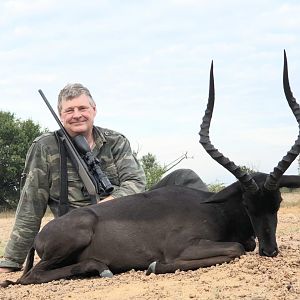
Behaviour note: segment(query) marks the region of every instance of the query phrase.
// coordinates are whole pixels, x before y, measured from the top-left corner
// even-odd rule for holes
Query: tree
[[[157,161],[156,156],[150,153],[147,153],[149,154],[143,156],[140,160],[142,166],[144,170],[146,177],[146,188],[148,189],[151,187],[161,179],[162,175],[166,172],[165,167],[161,166]]]
[[[222,190],[226,187],[224,183],[220,182],[218,180],[213,183],[208,184],[208,188],[210,192],[214,192],[216,193]],[[254,165],[249,166],[241,165],[240,165],[240,169],[244,172],[246,172],[251,175],[259,171],[258,170]]]
[[[224,183],[220,182],[218,180],[213,183],[208,184],[207,187],[208,185],[208,190],[211,192],[217,193],[225,188],[225,187]]]
[[[144,170],[146,177],[146,188],[148,189],[150,188],[160,180],[164,174],[173,168],[180,163],[183,159],[187,159],[187,153],[186,153],[182,155],[172,162],[168,164],[163,166],[159,164],[155,155],[148,153],[148,154],[143,156],[140,160],[140,162]]]
[[[30,119],[24,121],[17,119],[13,113],[0,111],[0,208],[15,208],[18,202],[20,190],[20,180],[25,161],[27,151],[33,141],[37,136],[46,131],[41,129],[40,125],[36,124]]]
[[[252,174],[256,173],[257,171],[258,173],[258,169],[257,167],[253,165],[249,166],[241,165],[240,167],[242,171],[246,172],[251,175]]]

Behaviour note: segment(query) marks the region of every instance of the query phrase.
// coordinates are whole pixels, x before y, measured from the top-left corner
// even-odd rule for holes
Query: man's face
[[[92,133],[92,131],[95,115],[96,117],[96,107],[91,105],[88,96],[83,94],[78,97],[74,98],[71,100],[66,100],[62,101],[62,108],[60,114],[60,118],[66,130],[70,135],[72,137],[81,134],[86,136]]]

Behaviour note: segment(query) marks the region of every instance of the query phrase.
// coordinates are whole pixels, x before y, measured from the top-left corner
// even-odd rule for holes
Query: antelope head
[[[221,165],[234,175],[240,183],[242,193],[241,197],[243,205],[246,210],[251,222],[254,232],[258,239],[259,243],[259,254],[271,257],[278,255],[278,249],[276,241],[277,213],[279,209],[281,200],[280,187],[286,187],[294,188],[300,186],[300,176],[292,176],[284,175],[285,172],[296,158],[300,151],[300,133],[294,144],[284,157],[279,162],[272,172],[268,174],[259,173],[258,175],[252,175],[243,170],[232,161],[219,152],[211,143],[209,135],[209,131],[214,105],[215,96],[213,66],[212,61],[210,73],[209,94],[207,107],[202,122],[200,132],[200,142],[209,155]],[[290,89],[286,52],[284,50],[283,86],[286,99],[300,127],[300,108]]]

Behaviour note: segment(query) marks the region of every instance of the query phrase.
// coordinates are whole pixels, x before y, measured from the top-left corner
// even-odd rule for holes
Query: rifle
[[[100,161],[93,155],[85,137],[81,135],[79,135],[72,139],[71,138],[63,126],[53,109],[41,89],[38,91],[49,109],[58,124],[60,128],[60,136],[65,146],[72,163],[88,192],[91,197],[96,197],[96,200],[100,195],[105,196],[110,195],[114,188],[107,177],[102,171],[100,167]]]

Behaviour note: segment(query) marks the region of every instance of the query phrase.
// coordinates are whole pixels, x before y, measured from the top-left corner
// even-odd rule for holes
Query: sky
[[[210,138],[215,147],[238,165],[243,165],[269,174],[294,143],[299,133],[298,125],[285,100],[282,84],[283,52],[287,50],[290,83],[294,96],[300,98],[300,1],[256,0],[249,1],[183,0],[122,0],[85,1],[71,0],[1,0],[0,5],[0,110],[14,113],[16,117],[24,120],[29,118],[50,130],[56,130],[58,127],[38,92],[41,88],[55,110],[58,92],[68,83],[79,82],[88,87],[97,105],[98,113],[95,121],[96,125],[121,132],[129,139],[133,150],[140,156],[149,153],[154,154],[162,165],[166,165],[187,152],[188,159],[183,160],[176,168],[191,168],[207,183],[222,183],[227,185],[235,181],[234,176],[212,159],[208,155],[199,143],[199,128],[207,104],[210,66],[212,59],[214,64],[216,99],[210,134]],[[297,159],[285,174],[298,174],[298,164]]]

